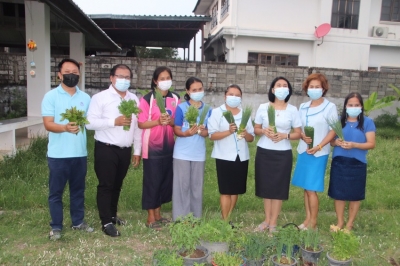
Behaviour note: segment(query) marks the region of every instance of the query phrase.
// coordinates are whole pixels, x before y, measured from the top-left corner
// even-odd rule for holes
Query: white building
[[[294,65],[310,67],[338,68],[344,69],[400,72],[400,0],[261,0],[198,0],[193,12],[197,15],[212,16],[212,21],[207,23],[204,31],[206,40],[204,47],[206,61],[223,61],[231,63],[250,63],[264,65]],[[331,26],[331,30],[323,39],[315,37],[315,27],[328,22]]]

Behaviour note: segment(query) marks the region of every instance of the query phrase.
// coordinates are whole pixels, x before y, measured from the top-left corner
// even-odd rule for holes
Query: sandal
[[[155,221],[161,225],[165,225],[170,223],[172,221],[166,218],[162,217],[159,219]]]
[[[268,229],[269,229],[269,225],[264,221],[260,224],[259,224],[255,230],[255,232],[262,232]]]
[[[162,229],[162,226],[159,222],[155,221],[156,222],[152,222],[148,224],[146,224],[147,229],[148,228],[153,229],[158,231]]]

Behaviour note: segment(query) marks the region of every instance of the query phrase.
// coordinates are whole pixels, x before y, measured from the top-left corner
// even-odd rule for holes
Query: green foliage
[[[232,112],[230,110],[226,110],[228,111],[223,112],[223,115],[229,124],[235,123],[235,122]]]
[[[199,115],[199,110],[195,107],[191,105],[190,105],[185,114],[185,118],[188,122],[190,127],[194,126],[196,124],[198,115]]]
[[[282,258],[282,252],[284,247],[286,247],[286,257],[289,258],[293,252],[293,246],[295,245],[299,245],[300,243],[300,234],[298,228],[294,226],[288,225],[283,227],[279,227],[275,233],[274,231],[274,235],[276,240],[277,245],[276,246],[276,254],[279,262]]]
[[[148,49],[145,47],[137,46],[139,47],[135,47],[137,57],[142,58],[149,58],[168,59],[177,59],[178,54],[178,50],[176,48],[164,47],[160,48],[162,49]]]
[[[300,236],[301,242],[304,248],[305,249],[313,251],[317,251],[319,250],[320,236],[318,229],[310,229],[306,230],[302,230],[300,233]]]
[[[27,115],[27,95],[25,90],[25,92],[18,89],[10,89],[10,88],[4,90],[3,95],[6,95],[6,102],[10,102],[11,104],[7,107],[9,107],[8,111],[2,116],[1,115],[0,120],[17,118],[22,117],[26,117]]]
[[[244,108],[241,121],[238,132],[237,134],[239,135],[244,132],[245,129],[247,125],[248,121],[250,118],[251,114],[253,110],[254,109],[250,106],[248,106]],[[238,139],[240,139],[239,136]]]
[[[267,110],[269,123],[269,125],[272,129],[273,128],[275,133],[277,133],[277,130],[275,124],[275,109],[270,102]]]
[[[241,254],[235,253],[229,253],[221,252],[217,252],[213,254],[213,263],[218,266],[238,266],[242,265],[244,261],[243,260],[240,255]]]
[[[130,118],[132,115],[133,113],[135,116],[138,115],[141,111],[137,105],[136,101],[131,99],[127,100],[121,98],[121,101],[119,106],[118,107],[119,112],[126,117]],[[129,131],[130,129],[130,125],[126,125],[128,126],[123,126],[123,128],[125,131]]]
[[[380,115],[374,119],[374,122],[377,128],[384,127],[392,128],[398,126],[398,116],[394,114],[391,114],[387,112]]]
[[[336,118],[326,118],[326,121],[328,124],[334,131],[338,137],[339,139],[344,140],[342,125],[340,120]]]
[[[194,217],[192,213],[191,213],[186,216],[180,217],[173,223],[169,224],[169,232],[170,230],[172,244],[176,246],[178,249],[186,251],[190,253],[194,251],[199,243],[199,239],[200,239],[198,227],[200,222],[199,218]]]
[[[398,97],[397,100],[400,101],[400,88],[398,88],[392,84],[389,84],[389,88],[390,87],[396,92]]]
[[[267,234],[262,233],[259,233],[255,234],[247,234],[245,235],[243,243],[241,243],[242,251],[242,255],[248,260],[259,260],[266,257],[272,250],[275,245],[274,239],[267,236]]]
[[[308,146],[309,150],[310,149],[314,147],[314,128],[310,126],[306,126],[305,125],[304,130],[306,136],[311,138],[312,140],[312,141]]]
[[[184,261],[183,257],[178,255],[177,252],[169,249],[163,249],[161,250],[156,250],[153,254],[153,266],[177,266],[184,265]]]
[[[201,114],[200,113],[199,125],[203,125],[205,121],[207,115],[210,109],[210,106],[205,104],[204,104]]]
[[[70,122],[75,122],[76,125],[80,127],[80,131],[83,133],[85,129],[85,124],[89,124],[89,122],[84,115],[85,113],[86,112],[82,110],[78,110],[75,106],[68,109],[66,109],[65,113],[61,113],[61,117],[60,121],[68,120]],[[76,133],[77,134],[80,132]]]
[[[157,106],[159,107],[161,114],[166,114],[165,101],[161,93],[157,88],[155,91],[155,95]]]
[[[209,242],[228,242],[232,241],[235,237],[236,229],[233,229],[231,225],[227,222],[219,218],[213,218],[209,219],[202,219],[200,224],[197,229],[201,240]]]
[[[371,111],[381,109],[389,106],[393,104],[391,103],[397,98],[394,96],[386,96],[379,100],[377,98],[377,92],[373,92],[370,96],[369,98],[364,101],[364,111],[366,116],[370,116],[369,115]]]
[[[340,229],[339,227],[331,225],[331,233],[332,239],[333,249],[330,253],[330,256],[335,259],[343,261],[348,260],[357,254],[359,250],[360,244],[359,239],[352,232],[345,229]]]

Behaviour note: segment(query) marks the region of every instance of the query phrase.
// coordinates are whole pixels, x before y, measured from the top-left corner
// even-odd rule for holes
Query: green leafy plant
[[[66,109],[65,113],[61,113],[61,117],[60,121],[68,120],[69,122],[73,122],[78,126],[80,127],[80,131],[83,133],[85,129],[85,124],[89,124],[89,122],[85,116],[84,117],[85,112],[82,110],[78,110],[75,106],[68,109]],[[76,135],[78,134],[77,132]]]
[[[293,226],[288,225],[283,227],[278,228],[276,232],[274,232],[274,234],[276,241],[277,245],[276,246],[276,252],[277,262],[284,264],[291,264],[293,261],[292,255],[294,246],[299,244],[300,242],[300,236],[298,228]],[[285,248],[285,256],[283,256],[283,251]]]
[[[274,133],[277,133],[277,130],[275,124],[275,109],[272,105],[271,103],[270,103],[267,110],[268,116],[269,125],[274,131]]]
[[[332,118],[326,118],[326,121],[328,124],[334,131],[339,138],[339,139],[344,140],[342,125],[340,120],[336,118]]]
[[[190,127],[194,126],[197,122],[197,118],[199,114],[199,110],[195,107],[191,105],[187,110],[185,114],[185,118],[188,122]]]
[[[320,236],[318,229],[310,229],[306,230],[302,230],[300,233],[300,236],[301,242],[304,248],[305,249],[311,251],[317,251],[319,250]]]
[[[157,106],[159,107],[161,115],[162,114],[166,114],[165,101],[160,91],[156,89],[155,91],[155,95]]]
[[[366,116],[370,116],[369,115],[371,111],[381,109],[388,106],[392,105],[392,102],[397,98],[394,96],[386,96],[381,99],[378,100],[377,97],[377,92],[373,92],[369,97],[369,98],[364,101],[364,111]]]
[[[140,113],[141,111],[142,110],[138,108],[136,101],[131,99],[127,100],[121,98],[121,101],[118,107],[119,112],[123,115],[128,118],[132,118],[132,114],[136,115]],[[123,128],[125,131],[129,131],[130,129],[130,125],[124,125]]]
[[[200,223],[200,219],[195,217],[191,213],[183,217],[179,217],[174,223],[169,224],[169,229],[171,236],[172,244],[176,246],[180,250],[184,252],[188,255],[194,252],[199,244],[200,239],[198,227]]]
[[[230,253],[220,252],[216,252],[215,254],[214,252],[213,258],[212,265],[217,266],[238,266],[242,265],[244,261],[243,258],[241,258],[240,254],[236,253]]]
[[[198,227],[199,236],[202,241],[213,242],[229,242],[235,238],[236,228],[232,228],[232,226],[226,221],[219,218],[212,218],[207,220],[203,219]]]
[[[226,110],[228,111],[223,112],[223,115],[229,124],[235,123],[235,122],[232,112],[230,110]]]
[[[244,108],[241,121],[238,132],[237,131],[238,136],[238,140],[241,140],[242,138],[241,134],[243,133],[247,125],[248,121],[250,118],[251,114],[253,110],[254,109],[250,106],[248,106]]]
[[[306,126],[305,125],[304,130],[306,136],[311,138],[312,140],[310,144],[308,144],[308,148],[311,149],[314,145],[314,128],[310,126]]]
[[[398,114],[391,114],[387,112],[384,113],[378,116],[374,119],[374,122],[377,128],[385,128],[383,127],[390,128],[394,128],[398,126]],[[398,109],[397,107],[398,111],[400,111],[399,107]]]
[[[268,238],[266,234],[246,234],[243,243],[241,243],[242,251],[242,255],[248,260],[260,260],[267,257],[267,254],[270,253],[275,245],[275,241],[271,238],[269,236]]]
[[[333,259],[344,261],[349,259],[357,254],[359,250],[360,244],[359,239],[350,231],[346,229],[341,229],[334,225],[329,226],[331,230],[332,242],[333,249],[330,253],[330,255]]]
[[[389,84],[389,88],[390,87],[396,92],[398,96],[397,100],[400,101],[400,88],[398,88],[392,84]]]
[[[175,251],[168,249],[163,249],[161,250],[156,250],[153,254],[153,266],[179,266],[184,265],[184,262],[183,257],[178,255]]]
[[[199,123],[199,125],[204,125],[205,121],[206,118],[208,113],[209,113],[210,107],[209,105],[204,105],[200,114]],[[197,133],[200,134],[201,132],[200,128]]]

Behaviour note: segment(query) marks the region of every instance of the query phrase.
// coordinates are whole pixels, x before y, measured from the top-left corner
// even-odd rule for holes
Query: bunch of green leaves
[[[164,249],[160,250],[156,250],[153,255],[153,265],[156,266],[182,266],[184,265],[184,261],[183,257],[178,255],[175,251],[167,249]]]
[[[276,253],[278,261],[281,261],[282,257],[283,249],[285,249],[286,258],[290,261],[290,257],[292,256],[294,246],[300,244],[300,235],[299,231],[297,227],[292,226],[288,225],[290,226],[285,226],[277,229],[277,230],[274,234],[276,240],[277,246]]]
[[[200,223],[200,219],[195,217],[191,213],[183,217],[179,217],[174,223],[169,224],[169,231],[171,235],[172,244],[176,246],[178,249],[183,250],[189,253],[189,255],[196,250],[196,248],[200,241],[199,231],[198,228]]]
[[[66,109],[65,113],[60,113],[61,117],[60,121],[68,120],[69,122],[73,122],[78,126],[80,127],[80,131],[83,133],[85,129],[85,124],[89,124],[89,122],[85,116],[84,117],[85,112],[82,110],[78,110],[75,106],[68,109]],[[76,135],[78,134],[77,132]]]
[[[348,260],[357,254],[359,250],[360,244],[359,239],[352,232],[345,229],[336,228],[336,230],[332,230],[331,235],[333,240],[332,242],[333,246],[333,250],[330,253],[331,257],[335,258],[337,260]],[[331,228],[332,229],[332,225]]]
[[[256,234],[247,234],[245,235],[243,243],[241,244],[243,249],[242,254],[246,259],[251,260],[259,260],[265,258],[269,252],[275,245],[275,241],[271,238],[266,235],[268,234],[258,233]]]
[[[235,123],[235,122],[232,112],[230,110],[226,110],[228,111],[223,112],[223,115],[229,124]]]
[[[388,106],[392,105],[393,101],[396,100],[396,96],[386,96],[381,99],[378,100],[377,97],[377,92],[373,92],[370,96],[369,98],[364,101],[364,111],[366,116],[370,116],[369,115],[371,111],[381,109]]]
[[[274,133],[277,133],[277,130],[275,124],[275,109],[272,105],[271,103],[270,103],[267,110],[268,116],[269,125],[274,131]]]
[[[213,261],[214,265],[223,266],[239,266],[243,264],[243,260],[240,255],[241,254],[235,253],[229,253],[221,252],[217,252],[213,254]]]
[[[240,136],[241,133],[243,133],[247,125],[248,121],[250,118],[251,114],[253,110],[254,109],[250,106],[248,106],[244,108],[242,115],[242,117],[238,132],[238,138],[239,140],[243,137]]]
[[[197,118],[199,114],[199,110],[195,107],[192,105],[190,105],[185,114],[185,118],[187,122],[188,122],[190,127],[194,126],[197,122]]]
[[[319,249],[320,235],[318,229],[310,229],[306,230],[302,230],[300,234],[301,241],[305,249],[312,251],[318,251]]]
[[[164,98],[161,93],[157,88],[155,91],[155,95],[157,106],[159,107],[161,114],[163,114],[167,113],[166,110],[165,106],[165,102]]]
[[[136,101],[131,99],[127,100],[121,98],[121,101],[118,107],[119,112],[123,115],[128,118],[132,118],[132,114],[136,115],[135,116],[141,112],[141,110],[137,105]],[[130,129],[130,125],[126,125],[122,127],[124,130],[129,131]]]
[[[202,241],[213,242],[229,242],[235,238],[236,228],[233,229],[231,225],[226,221],[219,218],[212,218],[207,220],[203,219],[198,227],[199,236]]]
[[[328,124],[334,131],[338,137],[340,139],[344,141],[343,130],[341,122],[339,119],[332,117],[328,118],[325,118],[325,119]]]
[[[312,140],[310,144],[308,144],[308,148],[311,149],[314,145],[314,128],[310,126],[306,126],[305,125],[304,130],[306,136],[311,138]]]
[[[204,105],[200,114],[199,125],[203,125],[207,116],[208,113],[210,109],[210,106],[208,105]]]

